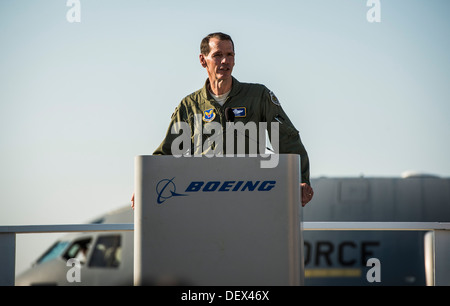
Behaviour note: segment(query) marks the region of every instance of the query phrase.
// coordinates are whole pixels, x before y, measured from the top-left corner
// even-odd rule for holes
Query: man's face
[[[225,80],[231,78],[232,71],[235,64],[235,55],[232,42],[228,40],[220,40],[217,38],[211,38],[209,42],[210,50],[209,54],[206,56],[200,53],[200,61],[203,67],[207,69],[208,75],[210,79],[215,80]]]

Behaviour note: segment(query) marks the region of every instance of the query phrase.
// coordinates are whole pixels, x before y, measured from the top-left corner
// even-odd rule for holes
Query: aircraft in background
[[[303,231],[304,245],[305,285],[359,285],[427,285],[424,250],[428,247],[425,237],[428,231]],[[363,221],[392,222],[450,222],[450,178],[440,178],[435,176],[410,174],[400,178],[330,178],[324,177],[312,179],[315,195],[313,200],[303,209],[303,221],[338,221],[342,222]],[[59,239],[27,270],[16,277],[16,285],[133,285],[134,237],[132,232],[89,232],[68,234]],[[133,209],[127,206],[94,220],[90,223],[134,223]],[[381,283],[371,283],[367,281],[366,274],[369,269],[366,265],[368,258],[377,258],[381,264]],[[66,262],[71,258],[77,258],[81,263],[81,282],[68,282],[67,274],[70,267]]]

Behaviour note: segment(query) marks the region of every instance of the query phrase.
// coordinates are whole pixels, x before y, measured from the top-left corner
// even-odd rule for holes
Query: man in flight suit
[[[208,77],[203,88],[185,97],[178,106],[173,114],[165,139],[155,151],[153,155],[172,155],[172,146],[175,139],[180,136],[172,131],[172,127],[178,123],[186,123],[191,129],[191,136],[201,128],[202,132],[205,124],[212,122],[218,123],[223,129],[223,138],[225,139],[227,121],[247,123],[256,122],[259,136],[259,122],[266,122],[269,135],[271,135],[270,122],[279,122],[279,134],[278,153],[288,153],[299,154],[301,159],[301,170],[302,206],[306,205],[312,198],[314,193],[310,185],[309,168],[309,161],[307,153],[302,143],[298,132],[284,111],[275,95],[264,85],[257,84],[241,83],[232,76],[232,72],[235,62],[234,44],[230,36],[221,32],[210,34],[203,39],[200,46],[201,52],[199,56],[201,65],[206,69]],[[192,136],[191,147],[188,154],[205,154],[203,144],[197,145]],[[249,153],[250,142],[260,142],[247,136],[245,154]],[[225,112],[230,109],[234,112],[231,121]],[[229,152],[226,148],[226,141],[223,141],[223,152]],[[203,134],[203,141],[207,140],[209,135]],[[199,127],[197,122],[201,115],[202,120]],[[134,194],[131,205],[134,206]],[[235,148],[233,153],[238,153]]]

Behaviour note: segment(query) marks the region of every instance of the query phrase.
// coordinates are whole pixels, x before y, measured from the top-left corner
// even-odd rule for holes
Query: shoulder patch
[[[278,99],[272,91],[269,91],[269,93],[272,103],[278,106],[282,106],[281,105]]]

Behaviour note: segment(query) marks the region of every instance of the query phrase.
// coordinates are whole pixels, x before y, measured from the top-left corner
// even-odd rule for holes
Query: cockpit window
[[[97,240],[89,263],[89,267],[93,267],[114,268],[119,267],[121,260],[121,235],[108,235],[106,236],[99,236]]]
[[[37,261],[36,263],[39,264],[49,261],[61,255],[61,254],[69,243],[69,241],[58,241],[50,247]]]
[[[64,254],[63,257],[67,260],[73,258],[78,259],[81,264],[85,264],[87,259],[87,254],[90,247],[92,238],[88,237],[90,238],[86,238],[75,241],[67,250]]]

